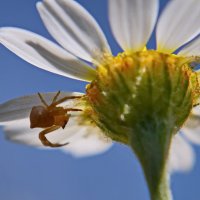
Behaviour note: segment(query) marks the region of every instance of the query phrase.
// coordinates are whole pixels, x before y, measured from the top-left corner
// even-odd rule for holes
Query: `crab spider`
[[[60,147],[68,144],[69,143],[60,144],[56,143],[52,143],[47,139],[45,135],[56,130],[60,128],[64,129],[69,120],[70,116],[71,115],[67,113],[70,111],[82,111],[81,109],[69,108],[65,108],[57,106],[59,104],[71,99],[80,98],[83,96],[72,96],[64,97],[58,100],[57,100],[60,93],[60,91],[58,91],[58,92],[54,97],[51,104],[49,106],[46,102],[40,93],[38,93],[38,95],[43,105],[36,106],[32,107],[32,109],[30,115],[30,128],[44,128],[44,130],[39,133],[39,138],[42,143],[44,146],[55,147]]]

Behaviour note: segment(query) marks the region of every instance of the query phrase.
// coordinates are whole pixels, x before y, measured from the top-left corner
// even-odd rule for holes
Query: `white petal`
[[[64,130],[61,128],[46,135],[49,141],[53,143],[58,143],[60,144],[69,143],[69,144],[60,148],[62,150],[67,153],[69,153],[77,157],[89,156],[105,152],[107,150],[112,146],[112,142],[102,134],[98,127],[96,127],[85,125],[79,125],[77,119],[72,117],[69,121],[67,125]],[[30,126],[29,118],[18,120],[5,123],[3,128],[6,138],[14,142],[31,146],[44,148],[51,149],[51,148],[43,146],[41,142],[38,137],[42,129],[38,128],[30,129],[29,124]]]
[[[200,115],[196,115],[197,114],[199,114],[196,109],[186,122],[184,125],[184,127],[180,130],[182,131],[184,136],[190,141],[195,144],[200,145]],[[195,113],[196,111],[196,114]]]
[[[198,105],[199,106],[195,106],[192,110],[192,114],[196,116],[199,116],[200,118],[200,106]]]
[[[68,152],[72,154],[77,157],[81,157],[94,155],[105,152],[106,151],[110,148],[112,144],[111,140],[107,138],[103,135],[101,131],[98,127],[90,126],[85,126],[85,127],[80,129],[74,136],[71,140],[71,143],[68,145],[63,147],[62,149],[66,152]]]
[[[188,140],[195,144],[196,144],[200,145],[200,124],[198,127],[192,128],[188,128],[186,127],[182,128],[183,133]],[[200,120],[199,121],[200,123]]]
[[[157,31],[157,49],[160,51],[166,52],[170,53],[174,51],[184,44],[188,42],[200,33],[200,1],[198,0],[191,0],[187,1],[183,0],[173,0],[172,2],[171,0],[162,14],[158,22]]]
[[[109,0],[109,15],[111,27],[114,35],[116,39],[120,45],[124,50],[130,49],[135,51],[140,50],[144,48],[152,32],[157,18],[158,10],[158,0]]]
[[[36,95],[31,95],[17,98],[6,102],[2,104],[0,104],[0,125],[5,123],[6,122],[21,119],[26,118],[28,117],[33,106],[42,105],[41,101],[37,93]],[[42,93],[42,95],[47,103],[48,104],[49,104],[53,101],[52,100],[56,94],[57,93],[54,92],[50,93]],[[59,99],[60,99],[66,96],[76,96],[81,95],[81,93],[69,92],[61,92],[60,96],[59,94]],[[65,103],[68,105],[70,105],[71,101],[66,101]]]
[[[200,56],[200,37],[199,37],[184,47],[178,54],[178,55],[185,56]]]
[[[81,116],[81,112],[72,113],[68,123],[64,129],[61,128],[46,135],[46,136],[50,142],[55,143],[63,144],[67,142],[70,143],[60,149],[73,155],[78,156],[87,156],[96,154],[101,153],[105,151],[110,147],[112,143],[110,139],[103,135],[99,128],[87,122],[84,125]],[[30,129],[30,123],[29,116],[30,110],[29,108],[34,105],[39,103],[36,98],[36,96],[32,96],[32,102],[26,102],[31,99],[30,95],[26,99],[24,97],[16,99],[16,103],[13,99],[13,107],[10,100],[4,111],[4,113],[6,109],[8,111],[7,115],[7,119],[11,119],[8,121],[2,122],[0,118],[0,123],[3,128],[6,138],[14,142],[32,146],[39,147],[44,147],[38,137],[40,132],[44,129],[38,128]],[[43,95],[48,103],[51,103],[52,98],[55,96],[55,93],[51,93]],[[69,101],[65,102],[65,106],[72,104],[74,103]],[[14,114],[18,111],[20,118]],[[20,110],[20,100],[21,98],[21,104],[22,110]],[[16,106],[16,111],[14,112],[15,108]],[[0,117],[2,117],[1,113]],[[82,122],[80,125],[80,121]]]
[[[105,52],[110,52],[110,48],[102,31],[97,23],[93,17],[80,5],[77,2],[69,0],[44,0],[42,4],[40,1],[37,5],[38,10],[43,21],[47,29],[58,42],[61,45],[70,52],[79,57],[90,62],[92,62],[98,56]]]
[[[42,143],[40,141],[38,136],[41,131],[41,129],[37,128],[33,129],[30,129],[30,123],[29,118],[25,118],[25,119],[16,120],[0,124],[3,125],[3,130],[5,134],[6,139],[10,140],[17,143],[24,144],[37,147],[43,147]]]
[[[179,134],[181,133],[178,133],[173,139],[171,149],[170,149],[168,165],[169,169],[170,172],[181,171],[190,171],[193,166],[195,161],[195,157],[194,152],[190,144],[180,135]]]
[[[64,76],[76,79],[85,80],[89,81],[93,79],[95,75],[95,70],[64,50],[57,45],[46,39],[38,35],[28,31],[22,29],[16,28],[0,28],[0,42],[10,50],[23,59],[32,64],[42,69]]]

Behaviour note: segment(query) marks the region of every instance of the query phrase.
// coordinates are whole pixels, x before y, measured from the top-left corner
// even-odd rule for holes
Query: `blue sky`
[[[148,192],[141,169],[132,151],[123,145],[115,144],[113,148],[103,155],[86,158],[77,159],[58,150],[46,151],[11,143],[5,140],[1,128],[0,131],[0,199],[5,200],[81,200],[144,200],[148,199]],[[38,69],[25,62],[0,45],[0,64],[1,68],[0,79],[0,103],[15,97],[38,92],[55,91],[61,90],[66,91],[75,91],[84,92],[85,83],[52,74]],[[46,30],[41,21],[35,7],[37,0],[1,0],[0,15],[0,26],[14,26],[27,29],[42,35],[53,40]],[[172,188],[175,200],[196,200],[200,199],[200,192],[199,188],[200,182],[200,159],[198,159],[200,152],[200,148],[194,147],[197,154],[197,161],[193,171],[186,174],[174,174],[172,177]],[[115,54],[121,50],[112,37],[108,23],[107,14],[107,0],[78,0],[82,5],[92,13],[99,23],[104,31]],[[155,41],[152,39],[149,46],[153,47]],[[161,5],[163,6],[168,1],[162,0]]]

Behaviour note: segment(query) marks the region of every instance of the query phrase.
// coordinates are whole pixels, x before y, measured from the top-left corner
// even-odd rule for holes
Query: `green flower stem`
[[[147,137],[147,133],[146,131],[144,132],[140,132],[140,134],[134,134],[135,137],[131,139],[132,143],[131,145],[139,160],[143,169],[144,173],[148,186],[151,198],[151,200],[171,200],[171,193],[169,185],[169,176],[167,170],[167,161],[170,144],[171,139],[170,134],[164,134],[162,131],[158,134],[154,134],[155,137]],[[161,136],[163,137],[159,137],[159,135]],[[165,138],[162,136],[166,136]]]
[[[169,200],[173,199],[171,197],[171,193],[169,185],[169,176],[165,169],[162,175],[157,184],[157,187],[153,188],[150,188],[150,184],[149,186],[151,195],[151,199],[154,200]]]
[[[170,185],[169,180],[169,176],[165,166],[160,168],[161,169],[156,168],[153,166],[147,166],[150,168],[143,167],[143,168],[147,182],[149,188],[151,199],[152,200],[171,200],[171,193],[169,185]],[[157,170],[159,171],[156,171]]]

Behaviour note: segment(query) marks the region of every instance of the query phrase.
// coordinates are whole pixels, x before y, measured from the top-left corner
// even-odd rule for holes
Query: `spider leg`
[[[69,119],[71,115],[72,114],[69,114],[66,112],[71,111],[83,111],[80,109],[68,108],[63,110],[67,113],[65,114],[67,115],[62,116],[62,119],[61,117],[59,121],[62,123],[58,124],[64,129],[69,120]]]
[[[52,143],[47,139],[45,135],[56,130],[60,128],[60,126],[53,125],[55,126],[52,126],[48,128],[47,128],[39,133],[39,138],[42,143],[44,146],[53,147],[53,148],[55,147],[59,147],[67,145],[69,143],[60,144],[56,143]]]
[[[66,126],[69,120],[69,114],[63,122],[61,127],[62,127],[63,130]]]
[[[55,103],[57,99],[61,92],[59,90],[56,95],[54,97],[51,104]]]
[[[81,96],[68,96],[64,97],[57,101],[53,102],[52,103],[50,106],[53,107],[66,101],[72,99],[77,99],[83,97],[83,95]]]
[[[48,107],[48,105],[41,94],[38,92],[38,95],[42,103],[47,107]]]
[[[68,108],[64,110],[68,112],[69,111],[84,111],[81,109],[72,108]]]

